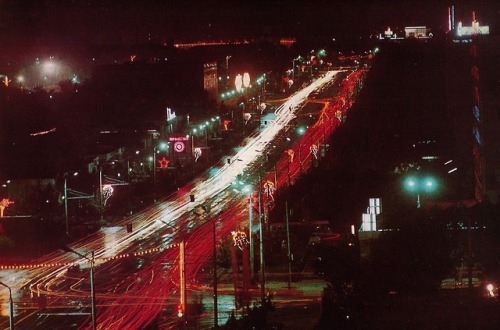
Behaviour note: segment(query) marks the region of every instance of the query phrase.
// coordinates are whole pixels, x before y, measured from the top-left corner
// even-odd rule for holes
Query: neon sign
[[[110,185],[104,185],[102,188],[102,192],[103,202],[104,200],[103,205],[105,206],[108,200],[112,195],[114,190],[112,186]]]
[[[313,155],[315,159],[318,159],[317,155],[318,153],[318,146],[316,144],[312,144],[310,147],[310,150]]]
[[[243,250],[249,243],[246,233],[238,230],[239,231],[233,231],[231,232],[234,244],[234,246],[236,246],[241,250]]]
[[[5,208],[9,206],[9,205],[14,203],[15,202],[7,198],[5,198],[0,201],[0,217],[3,217],[4,211]]]
[[[158,160],[159,167],[163,169],[168,167],[168,166],[170,162],[169,160],[164,157],[162,159]]]
[[[274,197],[273,195],[276,190],[275,186],[274,188],[274,183],[270,181],[266,181],[263,186],[264,188],[265,193],[267,196],[269,198],[274,201]]]
[[[197,162],[197,161],[202,154],[202,152],[201,148],[195,148],[194,151],[195,162]]]

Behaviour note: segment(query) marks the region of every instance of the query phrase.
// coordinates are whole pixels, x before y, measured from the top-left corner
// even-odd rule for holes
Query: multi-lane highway
[[[144,210],[71,245],[71,249],[86,257],[70,252],[57,251],[29,264],[0,270],[2,281],[13,288],[17,329],[45,329],[90,328],[89,269],[91,260],[95,262],[96,322],[100,329],[140,329],[162,315],[165,320],[170,316],[175,320],[180,291],[179,255],[180,243],[185,241],[185,277],[188,285],[197,281],[200,269],[207,265],[213,254],[213,233],[215,221],[216,240],[226,237],[248,219],[248,207],[244,192],[234,192],[232,185],[238,177],[245,176],[256,191],[261,189],[265,205],[270,205],[274,191],[292,183],[295,178],[314,164],[319,156],[321,146],[340,123],[343,116],[353,101],[354,90],[364,71],[329,71],[319,78],[284,101],[274,112],[274,118],[249,137],[232,154],[221,159],[218,167],[211,168],[174,194]],[[307,129],[302,138],[285,152],[272,171],[265,172],[262,165],[266,158],[266,154],[272,151],[274,141],[289,125],[306,103],[311,92],[327,87],[334,82],[339,86],[338,97],[325,103],[316,123]],[[46,309],[38,311],[40,301],[46,304]],[[126,229],[127,224],[132,224],[133,231],[129,233]],[[4,316],[9,314],[4,308]]]

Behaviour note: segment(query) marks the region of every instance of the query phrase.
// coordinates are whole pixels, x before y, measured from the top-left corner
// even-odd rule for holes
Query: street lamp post
[[[286,225],[287,245],[287,249],[288,269],[288,289],[291,289],[291,280],[292,276],[291,267],[291,260],[290,243],[289,220],[288,203],[286,200],[285,204],[285,208],[286,216],[285,214]]]
[[[160,145],[156,146],[154,146],[153,151],[153,200],[155,204],[156,202],[156,159],[156,155],[158,151],[159,153],[158,147],[163,150],[166,146],[166,143],[161,143]]]
[[[217,248],[216,229],[218,217],[214,217],[212,220],[213,232],[212,231],[213,237],[213,288],[214,320],[214,329],[218,329],[218,290],[217,267]],[[210,216],[210,212],[211,208],[209,204],[204,204],[206,205],[202,205],[203,210]]]
[[[66,231],[66,235],[69,236],[68,213],[68,202],[67,197],[68,199],[67,192],[67,178],[68,174],[66,172],[64,175],[64,211],[65,219]]]
[[[292,61],[293,65],[292,72],[292,80],[295,81],[295,61],[299,61],[301,60],[301,56],[297,56],[299,57],[293,59]]]
[[[258,194],[259,198],[259,241],[260,263],[260,274],[261,300],[261,304],[264,305],[265,301],[265,270],[264,257],[263,234],[263,215],[264,217],[263,210],[262,185],[262,177],[259,172],[259,190]]]
[[[104,205],[103,198],[103,190],[102,171],[102,167],[99,163],[99,193],[99,207],[100,219],[103,220]]]
[[[153,202],[156,203],[156,145],[153,150]]]
[[[12,296],[12,291],[10,287],[2,282],[0,282],[0,286],[1,285],[5,287],[9,290],[9,310],[10,308],[9,315],[9,324],[10,330],[14,330],[14,308]]]
[[[65,173],[64,176],[63,199],[64,197],[64,212],[66,232],[66,235],[69,236],[69,232],[68,209],[68,203],[70,199],[86,199],[93,198],[96,196],[94,195],[90,195],[83,192],[77,191],[73,189],[68,188],[68,183],[67,181],[69,176],[68,173]],[[78,172],[74,172],[73,175],[75,178],[78,174]],[[74,196],[70,197],[68,196],[68,193],[70,193]],[[102,185],[102,181],[100,181],[101,186]]]
[[[69,232],[68,215],[68,187],[67,185],[68,173],[65,173],[64,176],[64,209],[65,221],[66,231],[66,235],[69,236]],[[73,176],[77,176],[78,174],[78,172],[74,172]],[[82,196],[82,198],[85,198],[85,196]]]
[[[64,251],[73,253],[84,259],[88,260],[90,264],[90,285],[91,293],[90,291],[91,305],[92,330],[97,330],[96,310],[95,295],[94,274],[95,262],[94,251],[91,252],[91,255],[89,259],[89,257],[78,252],[66,246],[64,246],[60,248]]]
[[[250,276],[252,282],[254,279],[254,248],[253,227],[253,210],[252,199],[252,195],[250,195],[249,200],[249,240],[250,260]]]
[[[213,290],[214,312],[214,328],[217,329],[218,327],[218,296],[217,267],[217,256],[216,235],[216,219],[218,218],[214,218],[213,221],[213,273],[214,271],[213,278]]]
[[[229,68],[228,64],[229,60],[232,56],[233,55],[228,55],[225,57],[226,61],[226,89],[228,88],[229,76]]]
[[[416,193],[416,207],[419,208],[421,207],[421,201],[420,194],[426,192],[431,192],[435,190],[437,185],[434,178],[428,177],[421,179],[417,177],[408,177],[406,181],[405,185],[408,190]]]

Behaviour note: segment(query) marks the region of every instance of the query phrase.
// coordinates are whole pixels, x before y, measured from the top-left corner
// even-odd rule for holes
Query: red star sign
[[[161,168],[167,168],[169,163],[170,163],[170,161],[164,157],[163,158],[158,160],[159,166]]]

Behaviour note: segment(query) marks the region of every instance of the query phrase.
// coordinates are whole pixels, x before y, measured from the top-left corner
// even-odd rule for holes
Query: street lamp
[[[233,55],[228,55],[225,57],[226,61],[226,89],[228,88],[229,76],[229,68],[228,64],[229,60],[232,56]]]
[[[9,324],[10,330],[14,330],[14,308],[12,296],[12,292],[10,287],[2,282],[0,282],[0,286],[1,285],[5,287],[9,290],[9,310],[10,308],[9,315]]]
[[[214,329],[218,329],[218,291],[217,268],[217,252],[216,227],[218,223],[219,217],[217,216],[212,219],[213,230],[212,235],[213,233],[213,288],[214,320]],[[202,208],[210,218],[210,213],[211,207],[209,204],[203,204]]]
[[[255,280],[254,279],[254,246],[253,227],[254,229],[253,220],[253,200],[252,189],[248,184],[247,186],[245,182],[241,181],[237,178],[232,184],[233,191],[242,193],[248,195],[249,199],[249,204],[248,208],[249,216],[248,221],[249,219],[249,249],[250,277],[251,281]]]
[[[166,147],[168,145],[164,142],[161,143],[153,148],[153,196],[154,203],[156,203],[156,156],[157,152],[159,152],[158,148],[162,149],[163,151]]]
[[[254,247],[253,226],[253,197],[251,192],[250,190],[249,197],[249,240],[250,260],[250,276],[252,282],[254,279]]]
[[[421,178],[417,176],[411,176],[405,179],[405,187],[408,191],[416,193],[417,200],[416,203],[416,207],[419,208],[421,207],[420,193],[429,193],[434,191],[437,189],[437,185],[436,180],[432,177],[427,177]]]
[[[294,82],[295,78],[295,61],[300,61],[302,59],[300,55],[298,57],[293,59],[292,61],[293,65],[292,72],[292,79]]]
[[[67,183],[68,173],[65,173],[64,176],[64,208],[65,216],[66,232],[67,237],[69,234],[68,215],[68,190]],[[73,176],[77,176],[79,172],[75,172],[74,171]]]
[[[287,249],[288,269],[288,288],[290,291],[291,287],[292,272],[291,265],[291,260],[292,262],[291,256],[290,241],[289,220],[288,202],[286,200],[285,205],[285,215],[286,227],[287,245]]]
[[[262,176],[259,171],[259,190],[258,194],[259,208],[259,241],[260,263],[260,283],[261,303],[264,307],[265,299],[265,267],[263,239],[263,223],[264,211],[263,207],[262,184]]]
[[[95,264],[94,251],[91,252],[91,255],[89,259],[89,257],[78,252],[66,246],[62,246],[61,248],[63,251],[73,253],[84,259],[88,260],[90,264],[90,284],[91,294],[90,292],[91,298],[91,311],[92,325],[92,329],[95,330],[97,329],[96,310],[95,301],[95,297],[94,274],[94,270]]]
[[[218,300],[217,273],[217,256],[216,235],[216,221],[217,217],[212,220],[213,222],[213,273],[214,271],[213,278],[213,291],[214,313],[214,329],[218,329]]]

